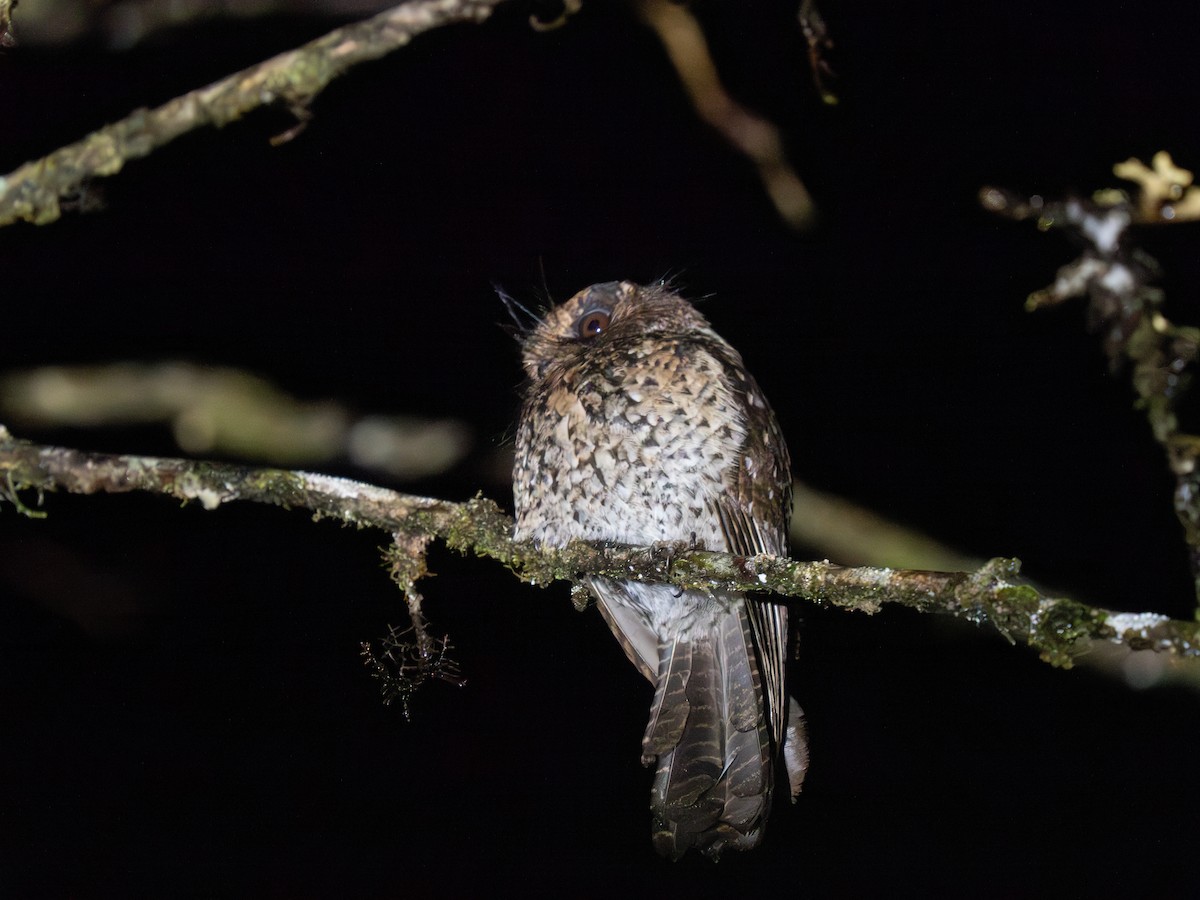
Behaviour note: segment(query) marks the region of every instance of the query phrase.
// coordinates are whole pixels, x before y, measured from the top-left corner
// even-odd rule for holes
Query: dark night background
[[[777,409],[800,477],[981,556],[1018,555],[1028,575],[1099,606],[1191,616],[1190,583],[1165,464],[1121,374],[1110,374],[1078,304],[1030,316],[1021,303],[1077,253],[1066,238],[986,216],[975,195],[987,183],[1051,195],[1113,184],[1112,163],[1167,148],[1182,167],[1200,166],[1194,53],[1200,7],[1160,2],[823,4],[836,44],[838,107],[824,108],[812,87],[792,3],[697,4],[727,86],[778,124],[823,216],[817,231],[800,237],[780,225],[750,166],[694,115],[655,37],[622,7],[592,2],[562,30],[534,34],[519,1],[483,27],[446,28],[338,81],[317,100],[305,133],[276,149],[267,140],[291,124],[280,110],[182,139],[102,183],[103,211],[0,232],[1,366],[179,358],[250,368],[305,398],[334,398],[364,410],[459,416],[473,425],[476,451],[450,476],[396,487],[461,500],[480,490],[508,505],[510,489],[491,464],[516,415],[519,365],[490,282],[536,303],[543,276],[558,300],[595,281],[673,274],[745,359]],[[432,686],[415,700],[413,723],[380,702],[357,651],[404,615],[377,553],[385,537],[246,503],[208,512],[153,497],[51,497],[45,522],[0,511],[0,892],[21,895],[459,896],[473,893],[668,896],[1186,896],[1194,886],[1200,698],[1178,687],[1136,691],[1090,669],[1054,670],[990,631],[892,609],[872,618],[798,606],[803,652],[791,682],[809,717],[814,765],[798,805],[777,804],[765,844],[752,854],[670,864],[653,855],[639,744],[650,694],[594,612],[575,614],[562,584],[545,591],[520,585],[497,566],[436,549],[423,590],[434,629],[451,633],[467,687]],[[154,105],[329,30],[329,20],[220,22],[162,34],[131,52],[21,47],[0,57],[0,171],[8,171],[140,106]],[[1200,325],[1196,225],[1140,235],[1163,266],[1169,317]],[[167,436],[151,429],[19,434],[97,450],[175,453]]]

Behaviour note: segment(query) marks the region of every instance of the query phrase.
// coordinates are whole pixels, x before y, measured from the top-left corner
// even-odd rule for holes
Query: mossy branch
[[[59,219],[61,199],[77,195],[88,180],[117,174],[128,161],[145,156],[178,137],[205,125],[220,127],[241,118],[258,107],[279,104],[293,110],[302,125],[310,103],[330,82],[356,64],[376,59],[404,46],[420,33],[456,22],[483,22],[503,0],[410,0],[362,21],[339,28],[304,45],[174,99],[154,109],[142,109],[40,159],[29,162],[0,179],[0,227],[21,220],[43,225]],[[6,34],[8,4],[0,0],[0,34]]]
[[[412,546],[418,556],[429,539],[440,539],[453,549],[497,560],[529,583],[576,582],[585,574],[651,581],[693,588],[722,588],[801,599],[871,614],[890,602],[926,613],[947,614],[994,628],[1011,641],[1027,644],[1053,665],[1069,666],[1091,639],[1191,658],[1200,655],[1200,623],[1177,621],[1152,613],[1119,613],[1048,595],[1017,581],[1019,562],[997,558],[973,573],[842,567],[826,562],[803,562],[765,555],[748,557],[669,546],[645,548],[575,542],[562,549],[544,549],[511,539],[513,522],[494,502],[480,497],[461,503],[415,496],[351,480],[302,472],[175,459],[89,453],[16,440],[0,425],[0,494],[24,511],[16,493],[34,489],[40,502],[44,492],[58,490],[84,494],[144,491],[200,503],[209,510],[237,499],[308,510],[317,518],[332,518],[358,526],[382,529],[396,536],[395,547]]]

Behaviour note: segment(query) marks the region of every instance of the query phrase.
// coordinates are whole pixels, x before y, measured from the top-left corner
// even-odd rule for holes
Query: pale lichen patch
[[[351,500],[365,500],[381,503],[385,503],[394,500],[396,496],[395,491],[350,479],[300,471],[299,476],[312,490],[340,499]]]
[[[1119,638],[1129,631],[1133,631],[1143,638],[1148,638],[1148,630],[1170,621],[1168,616],[1151,613],[1115,613],[1107,616],[1104,620],[1104,625],[1114,630]]]
[[[215,510],[225,498],[222,493],[193,475],[189,473],[177,479],[175,486],[175,493],[181,498],[191,500],[198,500],[206,510]]]

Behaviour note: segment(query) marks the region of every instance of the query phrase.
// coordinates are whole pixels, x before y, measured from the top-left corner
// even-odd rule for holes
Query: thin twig
[[[666,0],[639,0],[637,11],[659,37],[687,92],[698,115],[723,135],[728,142],[754,163],[765,189],[781,218],[792,228],[803,230],[811,228],[816,222],[816,207],[808,190],[787,158],[779,129],[775,125],[744,107],[731,96],[722,84],[702,30],[695,17],[684,5]]]
[[[455,22],[483,22],[503,0],[414,0],[391,8],[368,19],[339,28],[311,42],[174,99],[154,109],[138,111],[40,159],[28,162],[0,180],[0,227],[22,219],[39,225],[54,221],[61,215],[60,200],[78,193],[87,180],[117,174],[127,161],[142,157],[180,136],[205,125],[222,127],[261,106],[277,104],[301,111],[334,79],[356,64],[376,59],[404,46],[420,33]],[[0,15],[8,6],[0,0]]]
[[[529,583],[545,585],[558,580],[576,582],[584,574],[676,584],[682,587],[770,593],[873,614],[889,603],[990,625],[1011,641],[1028,644],[1052,665],[1069,666],[1091,639],[1194,658],[1200,655],[1200,623],[1179,621],[1151,613],[1119,613],[1049,596],[1017,581],[1018,561],[994,559],[975,572],[932,572],[871,567],[847,568],[824,562],[801,562],[767,555],[747,557],[670,546],[643,548],[573,542],[562,549],[546,549],[512,540],[512,520],[490,501],[480,497],[461,503],[409,495],[350,480],[287,470],[253,468],[176,459],[96,454],[17,441],[0,427],[0,466],[12,493],[25,489],[79,493],[146,491],[199,502],[208,510],[237,499],[310,510],[316,518],[328,517],[417,539],[439,538],[455,550],[498,560]]]

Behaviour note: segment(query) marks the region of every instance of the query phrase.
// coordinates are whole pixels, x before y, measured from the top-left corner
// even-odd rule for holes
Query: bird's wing
[[[778,422],[754,380],[742,366],[725,366],[727,384],[740,401],[747,414],[745,445],[726,473],[726,491],[715,501],[727,552],[743,555],[763,553],[787,555],[787,526],[791,508],[791,480],[789,455]],[[764,686],[771,730],[776,748],[783,748],[788,730],[801,735],[803,718],[797,719],[788,727],[790,709],[785,691],[785,669],[788,647],[787,607],[782,604],[752,599],[745,604],[756,648],[761,678]],[[804,775],[788,765],[793,795]]]

